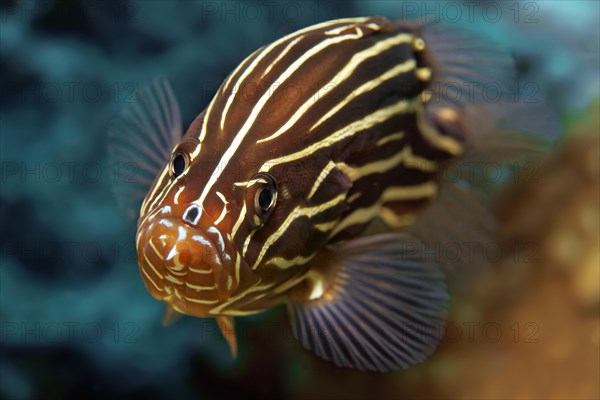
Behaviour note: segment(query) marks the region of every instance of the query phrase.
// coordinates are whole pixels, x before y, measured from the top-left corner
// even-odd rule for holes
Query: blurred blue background
[[[226,75],[255,49],[307,25],[340,17],[380,15],[393,19],[414,19],[425,13],[490,37],[508,46],[516,57],[523,84],[532,95],[545,97],[567,127],[598,98],[600,92],[599,41],[599,5],[598,1],[444,2],[414,1],[286,1],[282,2],[168,1],[27,1],[3,1],[0,10],[0,154],[1,160],[0,247],[0,397],[5,399],[128,398],[269,398],[342,397],[403,398],[409,396],[392,378],[336,369],[304,352],[288,331],[284,309],[240,320],[240,358],[233,362],[214,322],[185,317],[166,329],[162,324],[164,305],[150,298],[139,276],[133,241],[135,223],[122,219],[108,189],[115,176],[106,158],[107,127],[120,109],[154,78],[165,77],[171,80],[186,127],[206,105]]]

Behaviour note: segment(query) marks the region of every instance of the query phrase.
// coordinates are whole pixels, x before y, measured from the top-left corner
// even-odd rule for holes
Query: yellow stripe
[[[425,120],[424,111],[423,107],[421,106],[417,108],[417,125],[420,132],[432,145],[453,155],[456,156],[461,154],[463,150],[463,146],[457,141],[451,137],[442,135]]]
[[[148,242],[148,243],[158,257],[162,259],[162,255],[161,254],[155,246],[152,240],[150,239]]]
[[[204,291],[211,290],[215,289],[215,286],[204,286],[194,285],[187,282],[185,282],[185,286],[191,289],[198,291]]]
[[[162,196],[165,190],[167,190],[170,185],[168,184],[161,189],[165,177],[168,173],[168,166],[163,168],[151,192],[147,194],[143,202],[141,209],[141,216],[146,215],[149,210],[151,210],[150,205],[154,204],[157,197]],[[159,191],[160,189],[160,193],[156,193]]]
[[[301,273],[301,274],[291,278],[287,281],[276,286],[268,285],[264,285],[255,289],[251,291],[253,293],[257,292],[260,290],[267,290],[254,296],[253,296],[248,292],[244,292],[243,295],[249,295],[246,297],[251,297],[251,301],[255,301],[268,296],[272,296],[280,294],[286,291],[295,286],[300,282],[305,279],[306,272]],[[228,315],[233,315],[240,316],[254,314],[258,312],[263,311],[262,309],[256,309],[252,310],[227,310],[225,313]],[[236,300],[240,300],[239,296]],[[213,309],[209,312],[213,313]],[[218,312],[222,311],[222,309]]]
[[[256,231],[257,230],[254,230],[250,232],[246,238],[243,247],[242,256],[245,256],[251,239]]]
[[[299,36],[299,37],[290,42],[286,47],[277,57],[265,70],[261,76],[261,79],[265,77],[276,64],[286,55],[297,42],[304,38],[304,36]]]
[[[205,114],[200,132],[199,141],[201,145],[207,133],[207,125],[213,108],[215,103],[219,96],[215,96],[210,103]]]
[[[190,267],[188,267],[189,271],[197,274],[204,275],[211,274],[213,273],[213,269],[211,268],[207,270],[203,270],[197,269]]]
[[[231,316],[246,316],[255,314],[264,310],[260,309],[262,310],[228,310],[224,312],[218,312],[209,311],[209,313],[214,314],[224,315]]]
[[[336,164],[331,161],[328,162],[328,163],[323,169],[320,173],[312,187],[311,190],[308,195],[308,199],[309,201],[316,192],[320,186],[321,184],[329,174],[332,169],[336,167]]]
[[[371,206],[357,209],[350,214],[337,225],[330,235],[332,237],[350,226],[369,222],[374,218],[378,216],[382,204],[392,201],[409,200],[434,197],[437,193],[437,185],[433,182],[427,182],[419,185],[399,187],[390,187],[385,190],[377,201]]]
[[[164,279],[163,275],[160,274],[149,260],[144,251],[144,258],[147,264],[158,277]]]
[[[354,25],[342,25],[342,26],[335,28],[329,30],[324,32],[325,35],[330,36],[338,35],[339,34],[345,30],[351,27],[356,26]]]
[[[413,59],[408,59],[403,63],[397,65],[388,71],[374,79],[365,83],[356,89],[353,90],[345,99],[338,103],[331,109],[318,121],[309,129],[311,131],[333,116],[337,112],[357,97],[374,89],[382,84],[382,83],[399,75],[415,69],[416,65],[416,61]],[[398,36],[409,37],[413,36],[404,34]],[[377,54],[378,54],[392,46],[386,47]],[[397,43],[404,43],[407,41],[401,42],[396,41]],[[333,82],[339,82],[334,79]],[[376,45],[372,47],[378,47]]]
[[[232,80],[238,71],[242,70],[253,56],[258,52],[262,50],[262,47],[257,49],[244,59],[240,65],[230,74],[228,78],[223,85],[221,92],[223,96],[227,91]]]
[[[382,109],[378,110],[367,116],[359,120],[353,122],[337,131],[331,135],[324,139],[307,147],[301,151],[267,161],[261,168],[259,172],[267,172],[274,166],[294,161],[308,156],[321,149],[329,147],[343,140],[351,137],[357,134],[389,119],[399,114],[411,111],[415,105],[415,101],[402,100]]]
[[[231,232],[231,237],[235,239],[237,232],[245,218],[246,210],[246,203],[244,202],[241,210],[238,219],[234,225]]]
[[[147,280],[150,281],[157,291],[163,292],[163,289],[159,287],[158,286],[154,281],[149,275],[144,268],[140,268],[145,277],[146,275]]]
[[[292,223],[298,218],[303,217],[311,218],[319,213],[335,206],[341,202],[344,201],[346,194],[344,193],[322,204],[311,207],[303,207],[297,206],[287,217],[276,231],[268,237],[263,245],[259,254],[252,268],[252,269],[256,269],[269,249],[287,230]]]
[[[304,272],[297,276],[280,285],[273,289],[273,293],[275,294],[279,294],[293,287],[303,280],[304,280],[308,271]]]
[[[363,194],[360,192],[356,192],[358,193],[355,193],[348,198],[347,202],[350,204],[353,202]]]
[[[338,86],[351,76],[354,72],[364,61],[376,56],[394,46],[412,41],[413,36],[409,34],[405,33],[383,40],[368,48],[354,55],[350,60],[328,83],[323,86],[308,100],[298,108],[294,114],[283,126],[270,136],[256,141],[259,143],[269,141],[278,137],[288,130],[313,106],[323,99],[327,93],[331,88],[332,83]],[[386,73],[375,79],[362,85],[358,90],[363,90],[355,95],[352,94],[344,100],[342,105],[333,109],[315,125],[311,129],[313,129],[349,101],[360,94],[372,89],[380,84],[384,81],[398,74],[415,68],[415,64],[414,60],[408,60],[407,62],[399,65]]]
[[[377,146],[381,146],[390,142],[403,139],[405,135],[404,132],[398,132],[386,136],[377,141],[376,144]]]
[[[241,260],[241,256],[238,251],[238,253],[236,253],[236,261],[235,270],[236,284],[240,282],[240,276]]]
[[[302,265],[307,263],[317,254],[315,253],[306,257],[302,256],[298,256],[291,259],[286,259],[282,257],[276,257],[272,258],[265,262],[265,264],[272,265],[280,269],[285,269],[289,268],[293,266]]]
[[[272,283],[261,285],[260,286],[261,280],[259,280],[252,286],[233,297],[232,297],[220,305],[210,310],[209,313],[213,314],[217,314],[225,308],[235,302],[241,299],[246,296],[250,293],[265,289],[269,289],[275,285],[275,283]]]
[[[312,282],[312,287],[311,292],[309,296],[309,300],[314,300],[320,298],[325,292],[323,275],[315,270],[310,270],[306,276],[307,279]]]
[[[348,227],[354,225],[359,224],[366,223],[370,221],[377,216],[378,210],[380,207],[380,203],[376,203],[371,206],[364,208],[360,208],[354,211],[340,222],[331,233],[329,237],[331,238]]]
[[[185,296],[184,297],[185,300],[193,303],[202,304],[214,304],[218,302],[220,300],[204,300],[196,299]]]
[[[166,274],[165,279],[170,282],[178,285],[182,285],[185,283],[175,278],[169,274]]]
[[[333,228],[338,222],[338,220],[333,220],[335,221],[326,222],[314,225],[314,228],[322,232],[326,232]]]
[[[390,158],[373,162],[362,166],[352,167],[344,163],[339,163],[338,165],[340,169],[354,181],[372,174],[379,174],[384,173],[396,167],[402,163],[404,163],[407,167],[427,172],[433,172],[437,170],[437,163],[422,157],[416,156],[412,153],[411,147],[407,145],[398,153]]]
[[[416,217],[414,213],[405,214],[403,215],[399,215],[392,210],[384,206],[380,211],[380,215],[383,221],[390,227],[399,228],[407,226],[413,223]]]
[[[196,146],[192,152],[189,155],[190,161],[189,159],[190,165],[194,161],[200,152],[202,147],[202,144],[198,141]]]
[[[169,273],[175,276],[183,277],[187,275],[187,271],[184,270],[184,271],[179,272],[171,270],[170,269]]]
[[[221,213],[217,219],[218,220],[215,220],[214,224],[217,225],[224,219],[227,213],[227,207],[228,206],[224,205]]]

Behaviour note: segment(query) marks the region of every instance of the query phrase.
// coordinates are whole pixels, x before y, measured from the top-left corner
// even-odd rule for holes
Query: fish
[[[423,241],[405,228],[417,223],[419,214],[442,196],[440,176],[446,165],[468,153],[471,144],[487,142],[482,125],[470,127],[468,117],[476,104],[486,103],[479,97],[459,96],[466,83],[509,82],[512,76],[512,58],[504,50],[442,24],[392,21],[384,17],[359,17],[324,22],[296,31],[256,50],[228,75],[211,101],[183,134],[181,118],[173,90],[167,80],[158,80],[139,94],[139,100],[125,109],[111,128],[111,158],[135,168],[136,179],[113,190],[119,206],[137,219],[136,247],[141,277],[151,296],[167,304],[166,323],[178,315],[215,318],[235,358],[237,351],[234,318],[258,313],[286,303],[292,331],[303,347],[338,366],[366,371],[388,372],[411,367],[427,359],[439,345],[445,328],[449,298],[447,275],[441,262],[423,249]],[[431,235],[446,229],[435,222],[424,229]],[[468,195],[459,204],[469,214]]]

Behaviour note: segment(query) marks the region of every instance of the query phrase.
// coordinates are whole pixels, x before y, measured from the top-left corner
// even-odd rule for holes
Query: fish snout
[[[141,226],[138,232],[137,250],[141,273],[147,288],[154,297],[165,301],[178,311],[201,316],[207,315],[208,311],[227,298],[237,287],[235,259],[239,256],[233,251],[233,247],[215,227],[202,228],[182,223],[175,219],[163,218]]]

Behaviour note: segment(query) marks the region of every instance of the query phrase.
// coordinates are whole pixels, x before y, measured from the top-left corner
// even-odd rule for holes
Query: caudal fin
[[[495,190],[512,179],[515,171],[537,162],[547,151],[551,139],[556,138],[560,123],[549,102],[541,96],[542,91],[536,92],[536,96],[524,96],[520,88],[510,52],[488,40],[443,24],[427,23],[416,29],[423,40],[422,64],[430,66],[431,76],[422,111],[422,131],[431,144],[454,155],[453,159],[444,165],[440,175],[440,196],[415,221],[408,230],[430,247],[439,257],[453,287],[469,285],[490,270],[499,249],[495,239],[496,222],[491,211],[491,198]]]

